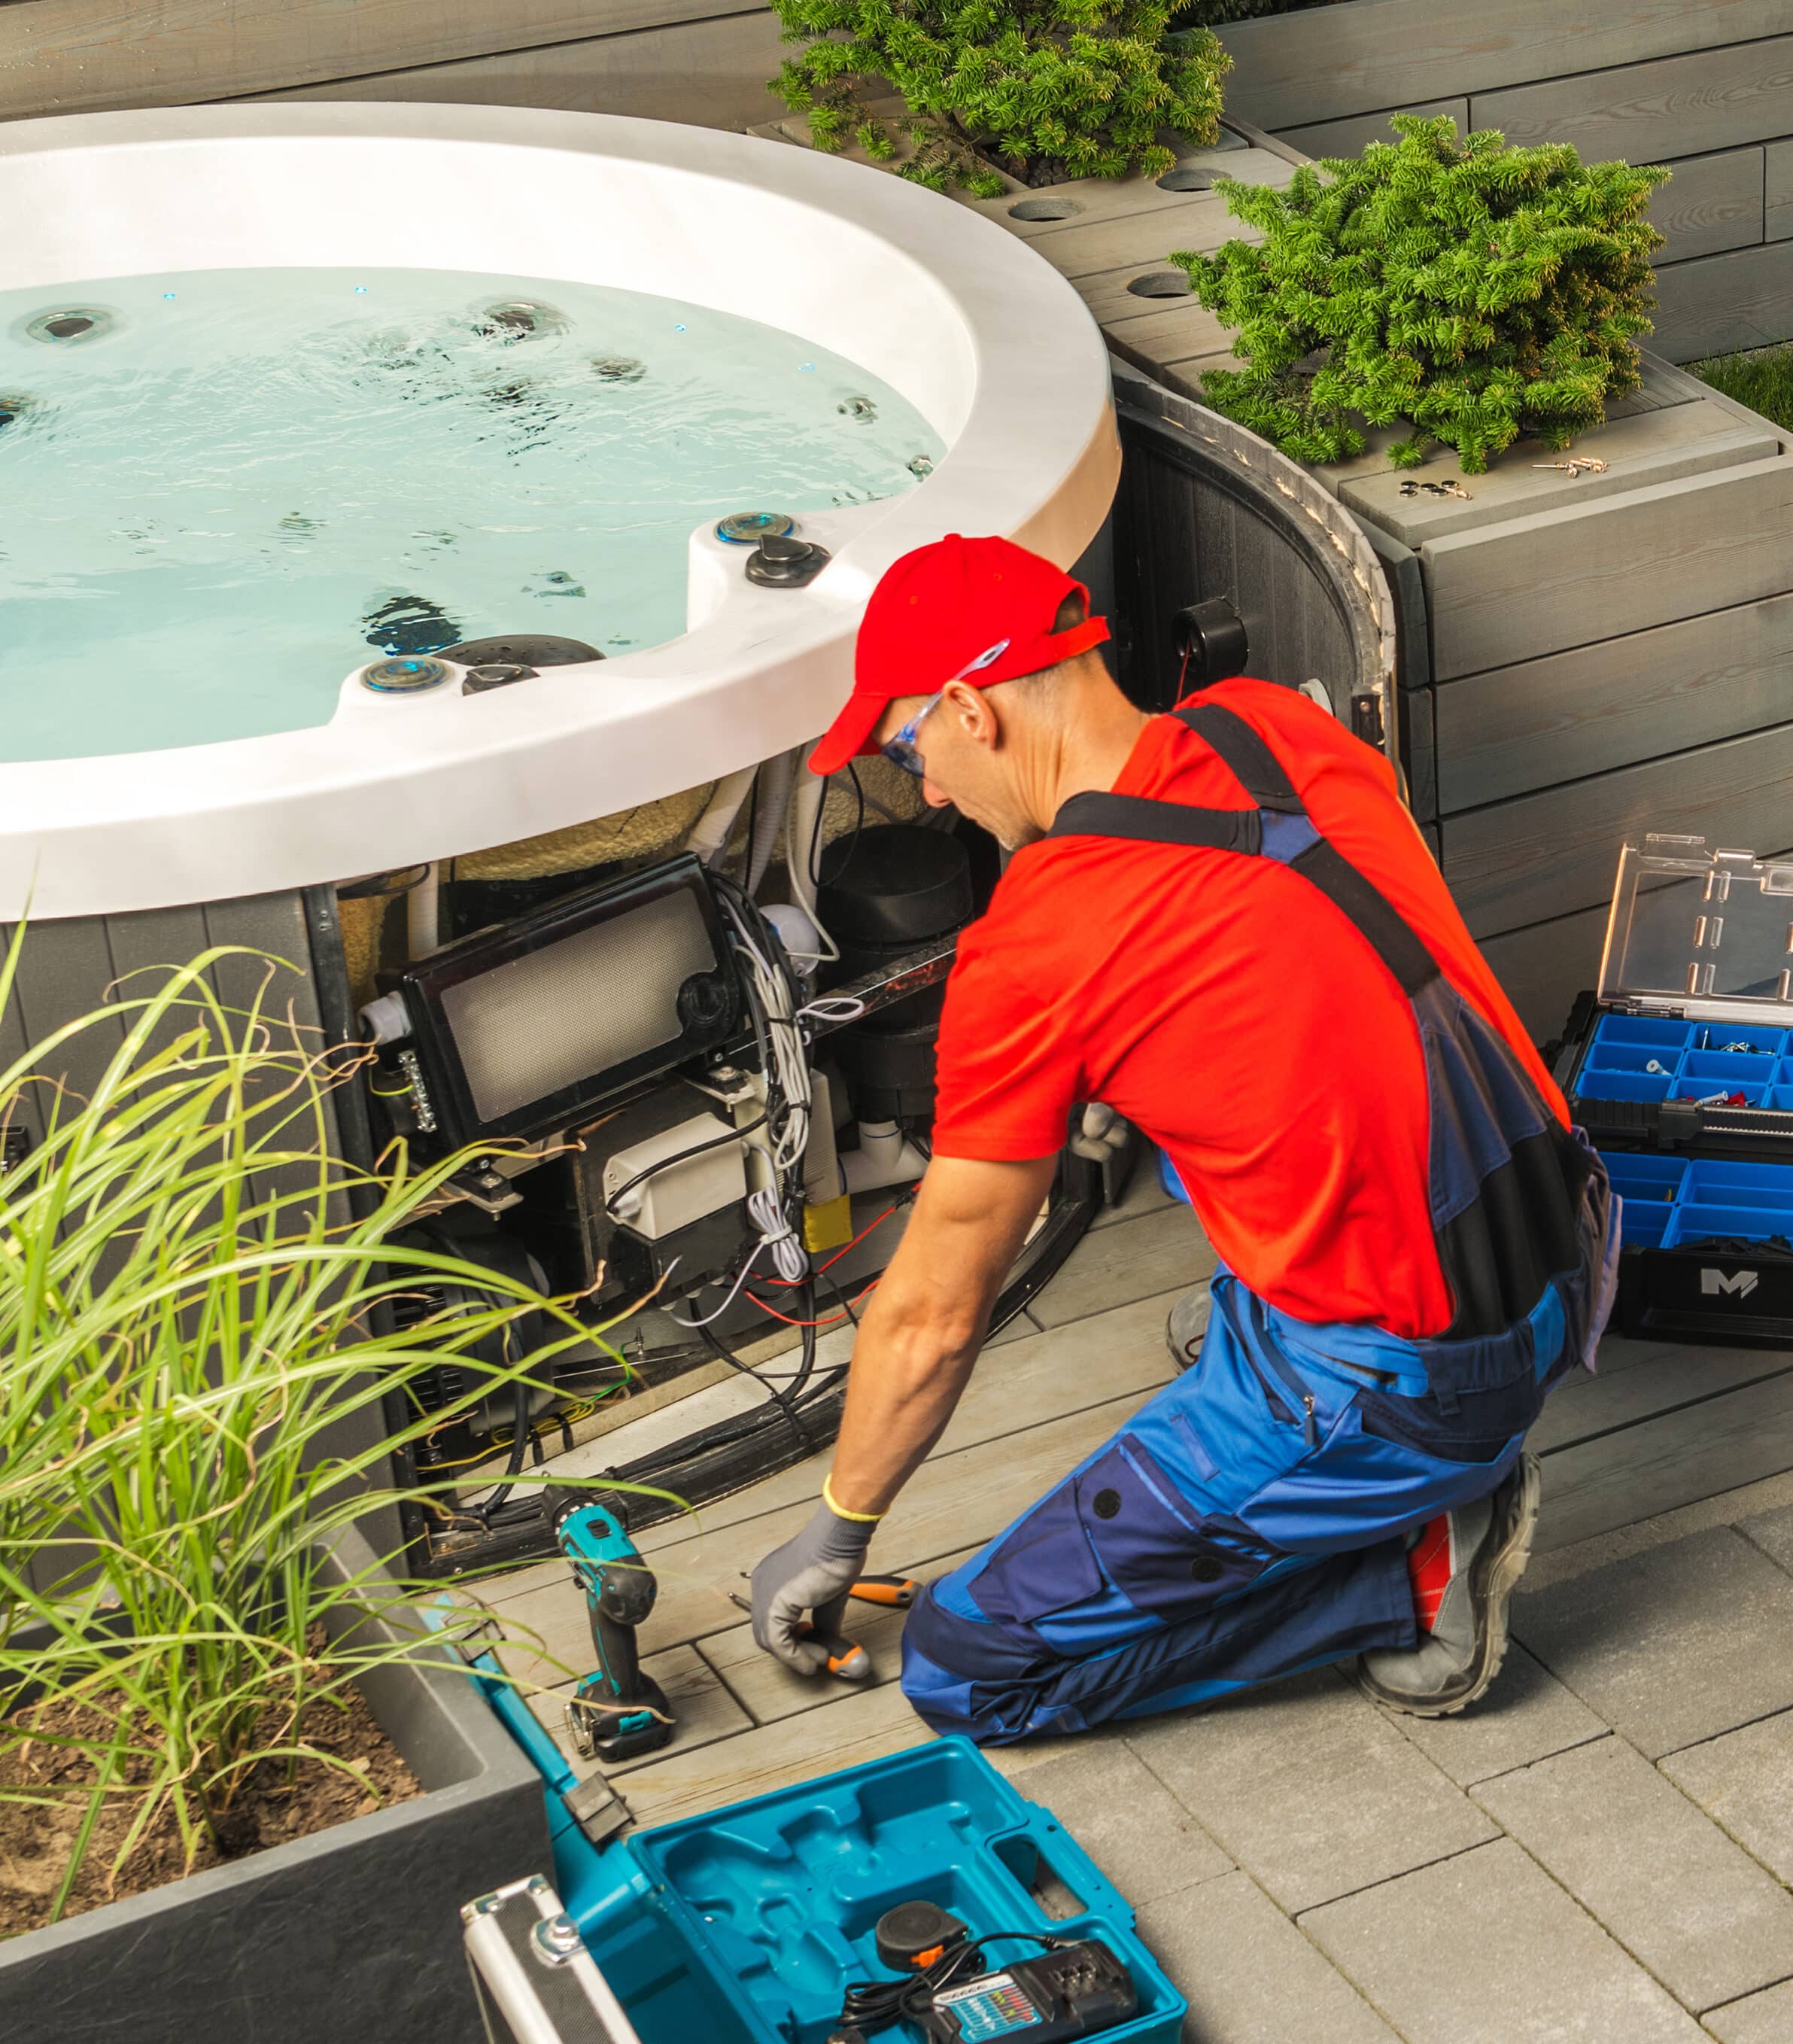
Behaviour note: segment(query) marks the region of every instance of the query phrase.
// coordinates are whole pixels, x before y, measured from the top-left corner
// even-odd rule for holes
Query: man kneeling
[[[1125,701],[1094,649],[1108,635],[1080,584],[1007,541],[953,537],[897,562],[873,595],[858,640],[855,691],[811,763],[821,773],[880,748],[1014,851],[986,915],[962,936],[939,1035],[935,1151],[904,1238],[860,1326],[836,1458],[815,1519],[754,1572],[754,1637],[790,1666],[812,1670],[822,1655],[801,1633],[812,1610],[834,1631],[876,1523],[944,1428],[980,1351],[992,1304],[1048,1189],[1074,1107],[1100,1100],[1138,1125],[1173,1161],[1223,1267],[1169,1316],[1175,1377],[1113,1437],[968,1563],[931,1585],[907,1620],[904,1690],[931,1726],[996,1742],[1185,1705],[1348,1656],[1371,1695],[1417,1713],[1460,1710],[1493,1679],[1538,1508],[1538,1467],[1522,1445],[1550,1385],[1592,1352],[1611,1304],[1618,1202],[1458,915],[1380,757],[1296,691],[1247,678],[1223,681],[1174,713],[1150,717]]]

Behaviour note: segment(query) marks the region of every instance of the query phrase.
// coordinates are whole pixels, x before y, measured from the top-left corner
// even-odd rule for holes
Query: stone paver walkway
[[[1575,1573],[1572,1550],[1549,1581],[1515,1600],[1515,1647],[1503,1678],[1484,1703],[1457,1719],[1424,1722],[1384,1712],[1330,1670],[1296,1679],[1200,1716],[1179,1715],[992,1756],[1027,1794],[1050,1804],[1139,1910],[1142,1929],[1191,2001],[1187,2044],[1267,2044],[1401,2038],[1407,2044],[1517,2044],[1530,2039],[1643,2044],[1717,2038],[1725,2044],[1787,2044],[1793,2030],[1793,1504],[1662,1541],[1629,1558]]]

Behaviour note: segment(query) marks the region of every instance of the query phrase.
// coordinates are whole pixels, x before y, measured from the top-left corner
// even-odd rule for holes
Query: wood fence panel
[[[1622,159],[1637,163],[1659,163],[1793,133],[1793,35],[1783,34],[1762,40],[1737,42],[1645,63],[1626,63],[1614,70],[1470,95],[1474,126],[1499,129],[1514,144],[1569,143],[1588,161]],[[1783,6],[1777,25],[1785,29],[1790,17]]]
[[[1228,85],[1229,105],[1261,126],[1278,130],[1463,94],[1496,90],[1522,82],[1552,79],[1775,36],[1787,29],[1787,0],[1600,0],[1597,6],[1571,7],[1560,0],[1350,0],[1350,4],[1233,25],[1221,34],[1236,63]]]
[[[1659,267],[1757,244],[1764,240],[1764,152],[1757,146],[1672,163],[1672,182],[1656,192],[1648,213],[1652,224],[1666,236],[1666,244],[1654,258]]]
[[[1769,143],[1765,150],[1765,236],[1771,241],[1793,236],[1793,139]]]
[[[1669,265],[1657,274],[1653,348],[1679,362],[1767,345],[1793,338],[1793,240],[1780,240],[1758,247]]]
[[[702,18],[720,11],[713,0],[31,0],[31,4],[0,10],[0,117],[189,103],[531,48]]]
[[[509,105],[678,121],[690,125],[742,130],[765,120],[780,104],[766,89],[787,49],[780,41],[778,21],[770,10],[756,5],[740,13],[474,59],[251,96],[268,100],[359,100]]]

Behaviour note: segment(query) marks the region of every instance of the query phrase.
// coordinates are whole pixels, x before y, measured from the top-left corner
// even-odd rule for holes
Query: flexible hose
[[[747,886],[750,893],[758,888],[781,836],[797,760],[797,751],[776,755],[762,766],[758,808],[751,848]]]

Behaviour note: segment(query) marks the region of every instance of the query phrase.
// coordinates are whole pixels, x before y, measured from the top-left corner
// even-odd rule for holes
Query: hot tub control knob
[[[789,536],[766,533],[746,562],[747,578],[757,586],[769,588],[794,588],[805,586],[817,576],[831,558],[827,550],[814,543]]]

